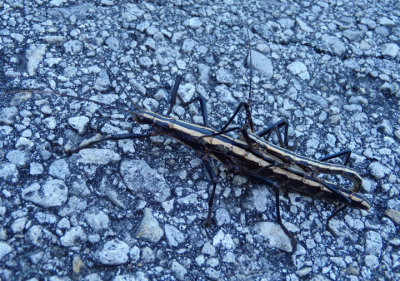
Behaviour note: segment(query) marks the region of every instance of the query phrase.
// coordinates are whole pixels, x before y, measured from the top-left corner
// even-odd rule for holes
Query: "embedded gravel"
[[[400,280],[400,90],[400,7],[397,1],[263,1],[259,0],[241,1],[131,1],[106,0],[90,1],[66,0],[36,1],[0,1],[0,280],[7,280],[253,280]],[[184,76],[179,91],[185,102],[200,94],[206,99],[210,127],[221,129],[240,103],[248,98],[250,78],[249,41],[252,51],[251,106],[255,125],[258,131],[283,118],[289,120],[289,144],[297,144],[294,152],[317,159],[345,149],[352,149],[350,164],[364,178],[360,193],[372,203],[371,210],[346,209],[330,222],[333,235],[324,227],[335,206],[329,202],[291,192],[281,195],[281,215],[289,231],[293,233],[297,242],[294,246],[276,222],[274,192],[267,187],[229,173],[215,160],[213,165],[218,181],[213,215],[215,222],[210,228],[203,227],[208,205],[209,179],[198,155],[166,136],[157,136],[146,139],[107,141],[76,153],[69,153],[81,143],[108,134],[144,133],[152,128],[135,124],[128,112],[136,106],[166,114],[170,101],[169,94],[177,74]],[[184,108],[179,99],[171,114],[179,119],[201,124],[203,119],[196,103]],[[95,100],[103,104],[87,102],[79,98]],[[72,95],[77,98],[62,97],[56,93]],[[245,116],[241,116],[234,122],[239,125]],[[14,93],[21,89],[38,91]]]

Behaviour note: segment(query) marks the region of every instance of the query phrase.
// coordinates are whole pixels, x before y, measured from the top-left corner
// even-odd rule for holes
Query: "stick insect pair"
[[[158,135],[166,135],[189,147],[200,157],[211,180],[212,188],[209,195],[206,225],[210,225],[212,221],[212,211],[217,183],[215,173],[210,162],[210,158],[215,159],[226,167],[229,172],[241,175],[271,187],[275,191],[276,209],[276,220],[286,234],[293,240],[293,236],[287,229],[281,220],[279,189],[283,188],[310,196],[318,196],[343,203],[327,218],[327,226],[329,230],[329,221],[341,211],[350,206],[366,210],[370,209],[370,204],[362,195],[358,194],[362,181],[360,175],[354,170],[346,167],[351,153],[349,150],[344,151],[316,160],[302,156],[291,151],[288,142],[288,123],[285,119],[275,123],[255,133],[250,107],[251,93],[252,67],[250,43],[249,44],[250,76],[249,95],[247,101],[240,103],[225,125],[219,130],[211,129],[208,124],[208,118],[205,99],[200,95],[185,103],[177,92],[183,77],[178,75],[172,88],[169,108],[165,116],[149,110],[141,109],[132,102],[133,109],[126,109],[92,100],[66,94],[39,90],[25,90],[9,92],[8,94],[23,92],[54,94],[128,112],[138,124],[148,124],[152,128],[149,132],[142,134],[129,133],[116,135],[108,135],[96,140],[89,141],[70,152],[74,153],[80,150],[101,142],[108,140],[140,139]],[[169,116],[178,98],[183,106],[187,106],[195,102],[199,102],[203,119],[202,125],[182,121]],[[325,176],[335,176],[350,180],[353,184],[351,188],[346,188],[337,183],[328,180]],[[246,118],[243,126],[230,126],[241,110],[245,110]],[[345,156],[345,162],[343,166],[325,162],[329,159]],[[278,140],[280,146],[267,142],[274,132]],[[233,137],[228,133],[237,131],[238,137]],[[104,66],[108,69],[107,65],[103,62]]]

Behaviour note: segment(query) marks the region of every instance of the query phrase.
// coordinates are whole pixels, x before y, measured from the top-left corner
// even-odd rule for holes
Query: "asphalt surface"
[[[399,112],[400,6],[397,1],[248,1],[153,1],[128,3],[113,0],[83,1],[6,1],[0,4],[0,267],[0,280],[341,280],[400,280],[400,203],[399,194],[400,116]],[[216,161],[211,161],[218,181],[212,227],[204,228],[209,196],[209,178],[200,158],[194,152],[166,136],[103,142],[75,153],[67,152],[97,135],[150,132],[152,127],[136,124],[128,112],[137,106],[165,115],[170,103],[170,90],[178,73],[184,77],[178,92],[185,102],[201,94],[206,100],[210,128],[221,129],[240,102],[248,100],[251,79],[251,109],[257,131],[284,118],[289,121],[289,144],[295,144],[294,152],[315,159],[347,149],[352,150],[349,165],[364,178],[360,194],[373,205],[369,211],[350,208],[338,214],[330,223],[333,233],[326,231],[326,221],[335,208],[334,202],[291,192],[281,192],[281,213],[283,221],[298,243],[293,248],[288,237],[276,223],[274,193],[269,187],[230,173]],[[202,116],[197,103],[184,108],[179,100],[171,116],[193,123],[202,124]],[[339,176],[329,178],[346,189],[352,183]],[[252,77],[248,53],[249,42],[252,50]],[[243,113],[233,122],[237,126],[244,123]],[[93,104],[77,98],[97,100]]]

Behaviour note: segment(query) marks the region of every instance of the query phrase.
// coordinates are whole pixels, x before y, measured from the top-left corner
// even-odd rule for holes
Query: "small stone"
[[[253,67],[259,71],[266,79],[270,79],[273,75],[273,66],[271,60],[268,58],[263,54],[257,51],[253,50],[251,50],[252,63],[252,67]],[[248,56],[247,63],[249,66],[250,64],[250,56]]]
[[[209,80],[210,67],[208,65],[202,64],[198,64],[197,67],[198,67],[199,77],[200,82],[205,83],[203,84],[208,84]]]
[[[44,247],[49,245],[50,244],[56,243],[57,239],[54,234],[53,234],[49,231],[43,227],[39,225],[35,225],[31,227],[30,227],[26,235],[27,240],[34,245],[40,247]]]
[[[44,119],[43,118],[43,122],[48,129],[52,130],[56,128],[57,124],[57,120],[53,117],[49,117]]]
[[[65,42],[63,45],[64,49],[67,54],[78,54],[83,49],[83,45],[80,41],[76,40],[72,40]]]
[[[305,31],[303,32],[309,32],[307,33],[313,32],[313,29],[302,20],[298,17],[296,17],[296,22],[299,26],[301,30]]]
[[[212,280],[218,280],[219,276],[220,276],[220,272],[214,269],[215,268],[208,267],[207,269],[206,267],[205,273],[208,278]]]
[[[88,212],[85,212],[85,218],[89,225],[95,230],[99,230],[108,228],[109,224],[109,219],[107,215],[102,211],[100,211],[92,210]]]
[[[47,180],[42,186],[37,182],[22,190],[22,197],[23,199],[44,207],[55,207],[63,205],[67,201],[68,197],[68,188],[63,181],[56,179]]]
[[[213,245],[216,246],[220,244],[225,248],[228,249],[232,249],[236,246],[235,245],[232,238],[230,234],[226,234],[221,230],[219,230],[213,239]]]
[[[129,247],[126,243],[117,239],[107,241],[104,245],[101,250],[97,251],[95,254],[95,256],[100,263],[106,265],[117,265],[124,264],[128,261]]]
[[[204,254],[208,254],[206,255],[214,256],[216,253],[215,247],[209,242],[207,242],[203,245],[202,252]]]
[[[66,38],[65,36],[48,35],[46,36],[44,36],[44,40],[46,43],[53,44],[60,44],[65,42]]]
[[[361,31],[357,30],[344,30],[343,33],[343,37],[344,37],[352,41],[358,42],[362,40],[363,38],[363,33]]]
[[[165,234],[168,242],[170,246],[175,247],[184,242],[185,241],[185,237],[184,236],[176,227],[172,225],[166,224],[165,227]]]
[[[135,246],[130,249],[129,256],[132,262],[137,262],[139,260],[140,256],[140,248],[136,246]]]
[[[0,162],[0,178],[8,182],[15,183],[17,182],[19,177],[19,173],[16,165],[11,163],[6,162],[2,162],[1,164]]]
[[[100,72],[96,80],[94,85],[94,89],[100,92],[104,92],[108,90],[110,88],[111,84],[110,79],[106,71],[100,71]]]
[[[191,53],[193,52],[195,47],[198,43],[195,40],[191,39],[186,39],[183,41],[182,50],[183,52],[187,53]]]
[[[89,118],[85,116],[75,116],[77,117],[72,117],[68,119],[68,122],[71,127],[76,130],[79,134],[83,134],[84,133],[89,122]]]
[[[203,24],[200,18],[194,17],[192,18],[191,18],[185,21],[184,24],[186,26],[188,26],[195,29],[200,27]]]
[[[332,51],[335,54],[340,56],[344,54],[346,50],[346,48],[344,44],[341,40],[334,36],[324,35],[322,38],[322,39],[329,48],[330,50],[328,51]]]
[[[112,50],[117,51],[119,49],[120,45],[118,39],[112,36],[108,37],[110,38],[107,38],[105,42],[108,47]]]
[[[378,265],[379,267],[379,260],[377,256],[373,255],[366,255],[365,258],[365,265],[368,266],[368,267],[373,269],[377,267]]]
[[[148,57],[146,56],[141,57],[139,59],[139,63],[142,67],[146,68],[150,68],[152,65],[153,64],[151,59]]]
[[[0,111],[0,124],[11,125],[15,122],[15,117],[18,113],[18,108],[14,106],[10,107],[2,108]]]
[[[31,150],[34,146],[35,144],[30,140],[24,137],[19,137],[17,141],[15,147],[21,150]]]
[[[15,233],[17,233],[23,231],[25,227],[27,220],[27,218],[26,217],[22,217],[17,219],[12,223],[11,228],[11,230]]]
[[[78,162],[86,163],[87,164],[91,164],[106,165],[110,163],[111,162],[117,162],[121,159],[120,155],[116,153],[110,149],[94,149],[90,148],[88,149],[83,149],[79,151],[79,157]]]
[[[330,260],[339,267],[345,268],[346,266],[346,264],[342,257],[330,257]]]
[[[377,179],[381,179],[385,177],[386,175],[390,174],[390,169],[378,162],[372,162],[369,166],[370,173]]]
[[[121,162],[120,168],[120,172],[128,189],[137,192],[141,192],[146,193],[150,192],[152,196],[152,200],[154,200],[157,202],[164,202],[170,195],[170,187],[165,180],[163,176],[159,174],[156,170],[154,170],[143,160],[127,160]]]
[[[304,63],[299,61],[296,61],[288,65],[288,69],[293,75],[297,75],[304,80],[309,80],[310,78],[310,76]]]
[[[392,26],[395,25],[395,22],[392,20],[384,16],[379,18],[378,19],[378,23],[382,25],[388,26]]]
[[[182,265],[175,261],[173,261],[171,265],[171,270],[176,278],[179,280],[185,280],[185,276],[187,273],[187,271]]]
[[[148,248],[147,246],[143,248],[142,253],[142,261],[145,263],[150,263],[154,262],[155,258],[155,256],[153,251],[149,246]]]
[[[229,212],[225,209],[219,208],[221,209],[217,209],[215,213],[215,218],[218,226],[221,226],[225,224],[229,224],[231,220]]]
[[[144,211],[144,215],[142,220],[137,231],[136,236],[138,238],[142,238],[152,243],[156,243],[163,237],[164,233],[157,220],[153,217],[152,212],[149,208],[145,208]]]
[[[196,257],[195,260],[195,261],[198,266],[202,266],[203,265],[205,261],[205,257],[202,255],[200,255]]]
[[[293,248],[290,239],[278,224],[271,222],[260,222],[262,223],[257,223],[254,228],[256,232],[268,240],[269,246],[273,248],[277,248],[284,251],[289,252],[289,253],[293,251]]]
[[[68,1],[66,0],[51,0],[50,3],[51,6],[59,7],[65,3],[66,2]]]
[[[0,241],[0,260],[4,259],[2,258],[4,257],[12,251],[14,249],[11,246],[4,242]]]
[[[81,269],[85,267],[85,265],[82,260],[79,256],[75,255],[73,258],[72,263],[73,272],[75,273],[79,273],[81,270]]]
[[[28,160],[28,156],[26,152],[18,150],[12,150],[7,153],[6,158],[12,163],[20,167],[22,167],[26,166]]]
[[[393,58],[396,57],[399,52],[399,46],[397,44],[391,43],[387,43],[382,46],[382,55],[384,56],[388,56]]]
[[[381,254],[382,246],[383,248],[382,238],[378,232],[373,231],[369,231],[366,233],[366,237],[365,250],[367,254],[375,255],[380,256]]]
[[[392,209],[388,209],[385,211],[385,215],[391,219],[397,224],[400,225],[400,212],[396,210]]]
[[[82,227],[78,226],[74,227],[73,227],[67,231],[66,232],[60,239],[61,244],[65,247],[70,247],[80,245],[87,241],[87,236]]]
[[[34,76],[36,73],[36,71],[45,54],[47,46],[46,44],[38,44],[34,45],[31,45],[27,51],[26,56],[28,62],[27,63],[27,71],[29,76]]]
[[[229,71],[223,68],[219,68],[216,73],[216,79],[220,84],[233,85],[235,81],[234,75]]]
[[[310,267],[304,267],[296,271],[296,275],[300,277],[302,277],[306,276],[311,272],[312,268]]]
[[[50,166],[49,170],[49,174],[60,179],[64,180],[69,177],[70,173],[68,166],[68,163],[63,159],[58,159],[60,160],[55,160]]]

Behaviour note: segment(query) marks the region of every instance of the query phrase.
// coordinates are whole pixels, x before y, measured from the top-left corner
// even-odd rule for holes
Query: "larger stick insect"
[[[343,203],[327,218],[327,226],[329,230],[329,221],[341,211],[350,206],[366,210],[370,209],[370,204],[362,195],[358,194],[362,181],[360,175],[354,170],[346,167],[351,152],[347,150],[316,160],[302,156],[291,151],[288,142],[288,123],[285,119],[275,123],[255,133],[250,107],[252,75],[252,59],[249,39],[250,83],[248,100],[240,104],[220,131],[209,127],[205,99],[200,95],[185,103],[178,94],[178,89],[183,76],[178,75],[170,93],[171,97],[169,108],[165,116],[152,111],[138,108],[132,101],[134,108],[130,110],[92,100],[66,94],[36,90],[28,90],[12,91],[7,94],[14,94],[18,92],[25,92],[54,94],[79,100],[90,102],[128,112],[138,124],[148,124],[152,128],[149,132],[142,134],[131,133],[105,136],[95,140],[90,141],[71,151],[73,153],[103,141],[110,140],[139,139],[159,135],[166,135],[191,148],[201,159],[211,180],[212,186],[208,201],[208,211],[205,225],[210,225],[212,221],[212,210],[217,185],[215,173],[210,162],[210,158],[215,159],[226,167],[229,172],[241,175],[271,187],[275,191],[276,209],[276,218],[278,223],[289,237],[294,238],[283,223],[280,214],[280,204],[279,189],[283,188],[308,195],[322,197]],[[169,117],[178,97],[182,101],[181,106],[187,106],[195,102],[199,102],[203,119],[203,125],[195,124]],[[350,189],[329,180],[325,177],[331,175],[352,181],[353,185]],[[246,112],[246,118],[243,126],[230,126],[242,108]],[[344,166],[329,163],[325,161],[342,156],[346,156]],[[279,146],[267,142],[274,132],[279,140]],[[237,130],[238,137],[232,137],[229,133]],[[282,127],[284,132],[282,137]]]

